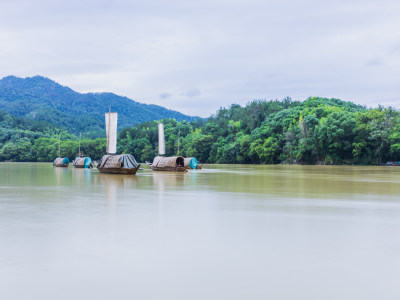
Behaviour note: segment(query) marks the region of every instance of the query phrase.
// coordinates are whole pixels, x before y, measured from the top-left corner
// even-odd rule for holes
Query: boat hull
[[[148,163],[146,164],[154,171],[161,171],[178,172],[183,172],[187,171],[188,166],[180,167],[171,167],[167,166],[159,167],[152,166],[152,164]]]
[[[74,168],[85,168],[85,166],[83,165],[74,165]],[[89,169],[93,167],[92,164],[90,167],[86,167],[86,169]]]
[[[138,171],[141,165],[139,163],[138,166],[135,168],[103,168],[97,167],[100,173],[114,174],[118,174],[133,175]]]
[[[53,166],[56,167],[67,168],[69,164],[64,164],[60,165],[57,164]]]

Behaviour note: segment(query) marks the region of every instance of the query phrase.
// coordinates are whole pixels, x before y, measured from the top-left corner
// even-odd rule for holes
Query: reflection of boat
[[[188,158],[184,158],[184,165],[191,169],[202,169],[203,164],[200,164],[195,157],[190,157]]]
[[[146,162],[152,170],[157,171],[173,171],[184,172],[189,167],[184,165],[184,158],[180,156],[170,157],[165,157],[165,151],[164,130],[163,123],[159,123],[158,134],[159,132],[159,143],[158,148],[159,152],[159,156],[155,157],[152,163]]]
[[[92,181],[93,183],[94,178],[95,177],[91,176],[91,172],[90,169],[86,168],[75,168],[73,172],[71,174],[71,178],[74,183],[75,186],[87,186],[87,187],[91,186]]]
[[[118,114],[109,112],[105,114],[106,127],[107,143],[107,155],[103,156],[99,163],[96,165],[98,169],[101,173],[120,174],[136,174],[137,170],[140,168],[140,164],[137,163],[134,157],[130,154],[115,155],[117,148],[116,146],[117,142],[117,122]]]
[[[76,157],[74,161],[73,162],[73,166],[76,168],[92,168],[92,162],[90,157]]]
[[[190,179],[189,173],[188,172],[184,173],[180,172],[153,172],[151,177],[149,177],[152,181],[152,185],[153,189],[157,190],[161,193],[164,194],[165,190],[170,188],[174,188],[178,186],[182,186],[185,182],[185,181]],[[196,176],[196,172],[192,172],[191,174],[195,174]]]
[[[123,175],[119,176],[115,176],[111,174],[106,174],[102,173],[104,174],[97,174],[99,175],[95,177],[97,181],[98,179],[102,186],[106,187],[108,189],[114,189],[116,190],[120,188],[130,187],[131,188],[136,188],[136,187],[138,180],[137,176]]]
[[[53,168],[55,176],[56,180],[57,178],[57,182],[58,186],[61,182],[65,181],[67,181],[69,180],[68,171],[69,171],[68,168],[65,168],[61,167],[59,168]]]
[[[69,163],[69,158],[66,157],[66,158],[57,157],[54,161],[53,164],[53,166],[58,167],[68,167]]]

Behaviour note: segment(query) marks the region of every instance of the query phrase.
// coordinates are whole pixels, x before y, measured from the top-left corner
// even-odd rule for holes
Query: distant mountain
[[[98,131],[104,128],[104,113],[108,111],[109,105],[113,111],[118,113],[118,127],[121,128],[132,126],[138,123],[166,118],[173,118],[179,121],[185,120],[190,121],[197,119],[197,117],[188,116],[178,112],[156,105],[149,105],[137,102],[126,97],[119,96],[112,93],[91,93],[83,94],[76,92],[49,79],[41,76],[37,76],[28,78],[20,78],[13,76],[8,76],[0,80],[0,111],[5,111],[15,116],[38,120],[46,121],[65,128],[73,133]]]

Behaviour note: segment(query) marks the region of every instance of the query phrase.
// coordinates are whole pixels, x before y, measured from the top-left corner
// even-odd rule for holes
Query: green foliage
[[[27,138],[25,137],[13,142],[10,141],[4,144],[0,151],[0,160],[17,161],[31,161],[35,158],[34,157],[31,150],[32,146],[31,141]]]
[[[182,143],[182,148],[183,152],[179,154],[189,157],[196,157],[200,161],[204,162],[208,162],[209,157],[212,145],[214,140],[211,135],[193,134],[188,134],[185,138]]]
[[[104,130],[104,113],[109,111],[110,104],[112,111],[118,111],[118,126],[120,129],[140,123],[153,120],[158,120],[166,117],[175,119],[180,121],[185,120],[192,121],[198,118],[184,115],[176,111],[170,110],[160,106],[139,103],[127,98],[110,93],[93,93],[81,94],[76,92],[49,79],[39,76],[23,79],[12,76],[8,76],[0,80],[0,103],[1,109],[13,116],[22,117],[33,120],[45,121],[56,125],[57,127],[64,128],[70,132],[76,134],[82,133],[85,137],[94,138],[105,137]]]
[[[379,107],[372,109],[339,100],[313,97],[303,102],[293,101],[289,98],[280,101],[276,100],[268,101],[259,100],[251,102],[243,107],[235,104],[227,108],[222,108],[214,115],[207,120],[179,121],[175,119],[162,119],[165,128],[166,156],[181,155],[187,157],[196,157],[201,163],[244,163],[265,164],[286,163],[309,164],[381,164],[387,161],[400,161],[400,113],[392,108]],[[0,160],[27,161],[51,161],[58,156],[59,136],[61,155],[73,159],[78,152],[78,137],[49,123],[23,118],[15,118],[9,114],[0,112]],[[158,121],[150,121],[120,130],[118,141],[118,153],[132,153],[140,162],[151,161],[158,151]],[[105,154],[106,139],[102,138],[93,139],[87,138],[81,139],[81,151],[95,160]]]
[[[61,156],[68,157],[72,160],[79,153],[79,141],[78,137],[69,133],[65,130],[56,127],[49,123],[22,118],[16,118],[4,112],[0,112],[0,161],[35,161],[44,162],[53,161],[59,154],[59,148]],[[96,159],[105,154],[106,138],[98,138],[93,140],[88,138],[81,139],[81,153]]]

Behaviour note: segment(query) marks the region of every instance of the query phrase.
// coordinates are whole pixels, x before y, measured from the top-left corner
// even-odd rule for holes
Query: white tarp
[[[165,145],[164,132],[164,128],[163,123],[159,123],[158,128],[159,138],[159,142],[158,146],[159,150],[159,155],[165,155]]]
[[[107,153],[111,154],[115,154],[117,151],[117,121],[118,113],[106,113],[105,116],[106,125],[107,145]]]

